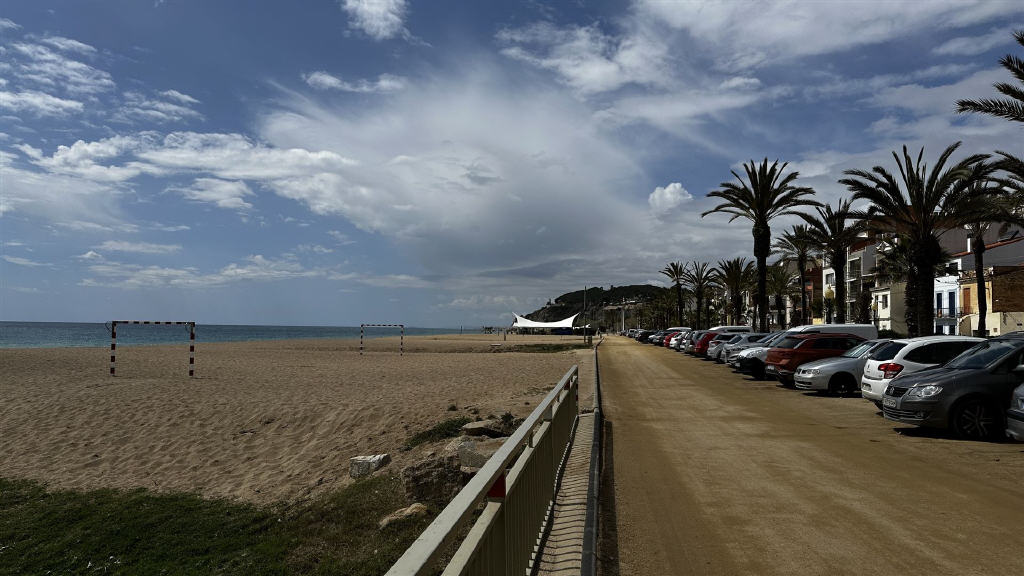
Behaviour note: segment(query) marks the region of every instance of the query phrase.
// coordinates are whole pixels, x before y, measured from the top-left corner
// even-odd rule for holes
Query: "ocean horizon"
[[[110,332],[109,323],[56,322],[28,322],[0,321],[0,348],[106,347],[110,345]],[[303,339],[358,339],[360,334],[360,326],[292,326],[270,325],[225,325],[196,323],[196,342],[232,342]],[[189,339],[188,327],[180,325],[146,325],[118,324],[117,339],[119,345],[138,345],[187,344]],[[406,336],[457,334],[461,332],[476,333],[481,328],[427,328],[406,326],[405,331]],[[366,339],[400,335],[399,328],[373,328],[367,327],[365,333]]]

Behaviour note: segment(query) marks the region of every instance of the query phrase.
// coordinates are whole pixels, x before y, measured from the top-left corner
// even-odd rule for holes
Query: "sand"
[[[501,352],[511,347],[539,343],[578,343],[579,338],[469,335],[406,337],[405,356],[398,356],[398,338],[371,339],[364,357],[358,354],[358,340],[304,340],[238,343],[198,343],[196,379],[187,378],[187,346],[143,346],[118,348],[117,377],[109,377],[109,350],[104,348],[0,349],[0,477],[40,480],[57,489],[143,488],[159,491],[184,491],[263,504],[307,498],[348,484],[349,457],[390,452],[392,472],[439,449],[441,442],[401,451],[406,438],[449,418],[511,414],[524,418],[574,363],[581,367],[581,405],[589,405],[593,362],[590,350],[545,353]]]

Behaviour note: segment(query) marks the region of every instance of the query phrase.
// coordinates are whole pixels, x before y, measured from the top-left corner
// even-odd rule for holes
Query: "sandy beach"
[[[130,346],[117,349],[117,377],[109,377],[109,350],[102,348],[0,349],[0,477],[34,479],[56,488],[145,488],[161,491],[186,491],[259,503],[301,499],[348,484],[348,461],[351,456],[390,452],[394,471],[438,448],[438,443],[401,451],[406,438],[451,417],[500,415],[506,411],[525,417],[573,364],[581,365],[581,405],[588,406],[592,380],[592,353],[588,350],[539,353],[513,350],[527,345],[580,342],[579,338],[529,336],[459,335],[406,337],[404,356],[398,355],[398,338],[368,340],[366,355],[359,356],[357,340],[303,340],[236,343],[198,343],[195,379],[187,378],[187,346]]]

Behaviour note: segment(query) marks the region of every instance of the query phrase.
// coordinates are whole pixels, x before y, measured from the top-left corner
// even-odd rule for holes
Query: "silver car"
[[[1024,441],[1024,383],[1014,390],[1011,400],[1011,405],[1006,415],[1007,428],[1006,432],[1009,437],[1018,441]]]
[[[732,355],[742,350],[752,347],[762,345],[757,343],[769,336],[764,333],[746,333],[736,335],[727,343],[721,347],[717,360],[728,364]]]
[[[864,367],[871,353],[890,340],[886,339],[877,339],[865,341],[855,346],[842,355],[809,362],[799,366],[794,376],[795,387],[799,389],[825,391],[832,394],[853,394],[860,390],[860,382]]]

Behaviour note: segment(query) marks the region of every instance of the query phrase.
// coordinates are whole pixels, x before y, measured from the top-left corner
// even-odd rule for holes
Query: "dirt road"
[[[605,412],[609,423],[608,452],[611,486],[605,486],[602,562],[604,574],[759,574],[984,575],[1024,573],[1024,444],[969,442],[884,421],[865,399],[827,397],[788,389],[735,374],[726,367],[615,336],[601,344],[600,359]]]

